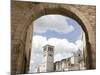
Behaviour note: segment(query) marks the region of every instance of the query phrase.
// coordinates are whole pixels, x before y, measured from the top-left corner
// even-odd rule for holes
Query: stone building
[[[77,70],[81,70],[86,69],[84,63],[84,58],[81,50],[79,50],[75,52],[74,51],[72,56],[68,58],[62,59],[59,61],[54,62],[54,46],[49,45],[45,45],[43,48],[43,63],[38,65],[37,68],[37,72],[50,72],[59,71],[57,72],[64,71]]]
[[[40,64],[38,67],[38,71],[36,72],[53,72],[54,70],[54,46],[49,45],[45,45],[43,48],[43,64]]]
[[[54,67],[55,71],[59,71],[57,72],[62,71],[68,71],[69,66],[71,66],[71,63],[70,58],[66,58],[68,59],[62,59],[61,61],[57,61],[54,63]]]
[[[43,62],[41,65],[40,63],[37,67],[36,72],[46,72],[45,64]]]
[[[73,56],[72,56],[68,58],[62,59],[61,61],[57,61],[54,63],[55,69],[54,71],[64,71],[75,70],[79,70],[86,69],[84,63],[85,65],[83,56],[82,51],[78,50],[78,51],[73,53]]]

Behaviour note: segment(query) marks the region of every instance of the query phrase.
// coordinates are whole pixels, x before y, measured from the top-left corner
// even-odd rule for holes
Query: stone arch
[[[67,16],[75,20],[80,24],[82,28],[85,33],[86,38],[87,52],[86,65],[87,63],[87,69],[92,69],[93,68],[93,64],[90,62],[93,62],[92,56],[90,55],[91,51],[91,46],[90,48],[92,41],[91,37],[92,39],[93,36],[92,35],[93,33],[92,28],[89,22],[83,14],[82,16],[82,13],[75,8],[70,6],[67,7],[62,5],[60,6],[54,6],[50,7],[48,4],[48,7],[45,7],[44,5],[38,5],[43,7],[41,7],[36,11],[35,12],[33,8],[32,20],[33,19],[32,21],[34,22],[34,20],[35,20],[42,16],[47,15],[54,14],[58,14],[62,15]]]
[[[32,23],[38,18],[44,15],[53,14],[58,14],[70,17],[77,21],[81,26],[84,31],[86,36],[87,52],[88,53],[87,62],[86,62],[88,67],[86,68],[91,69],[97,68],[96,67],[96,58],[95,51],[96,53],[95,48],[95,33],[92,26],[91,25],[90,21],[86,18],[86,14],[85,16],[78,8],[77,10],[77,6],[69,5],[64,5],[46,3],[39,3],[25,2],[17,1],[13,1],[11,7],[11,12],[12,10],[11,16],[11,20],[12,20],[11,24],[12,28],[11,26],[12,31],[11,32],[12,37],[11,35],[12,40],[11,38],[12,43],[11,41],[12,46],[11,51],[12,49],[11,54],[12,56],[11,61],[12,65],[11,69],[12,73],[27,73],[27,71],[26,72],[22,71],[24,70],[24,66],[21,65],[25,65],[27,65],[27,69],[25,70],[28,70],[29,66],[30,56],[30,50],[32,43],[29,41],[32,40],[32,34],[29,32],[32,32]],[[19,54],[21,55],[22,53],[22,58],[21,56],[19,60],[18,56]],[[16,51],[20,52],[17,55]],[[27,60],[27,62],[24,62],[24,64],[23,63],[23,61],[24,61]],[[84,8],[81,9],[85,10]],[[17,60],[14,59],[16,58]],[[25,60],[23,59],[26,58]],[[89,12],[88,10],[87,12]],[[29,36],[31,37],[28,37]],[[18,46],[20,47],[17,47]],[[19,63],[16,63],[17,62]],[[28,62],[28,65],[27,63]]]

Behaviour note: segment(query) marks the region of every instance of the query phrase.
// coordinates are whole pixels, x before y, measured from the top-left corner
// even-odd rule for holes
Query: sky
[[[53,45],[55,47],[54,50],[54,62],[57,61],[61,60],[62,59],[67,58],[71,56],[72,56],[72,52],[74,52],[78,50],[78,49],[82,50],[83,46],[83,43],[81,37],[82,39],[82,29],[80,25],[74,20],[68,17],[61,15],[46,15],[44,16],[43,16],[39,18],[32,23],[34,24],[33,31],[33,35],[32,50],[30,65],[30,73],[34,73],[36,69],[37,65],[42,63],[43,57],[42,47],[47,44]]]

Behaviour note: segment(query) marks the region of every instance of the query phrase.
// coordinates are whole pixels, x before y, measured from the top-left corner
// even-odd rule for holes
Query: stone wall
[[[91,69],[96,68],[96,36],[95,38],[96,32],[96,20],[95,22],[96,16],[96,8],[95,6],[91,6],[87,5],[88,6],[80,5],[64,4],[58,5],[60,4],[46,3],[27,2],[17,1],[12,1],[11,4],[11,71],[13,74],[18,73],[26,73],[28,72],[30,57],[31,48],[32,42],[31,43],[32,37],[32,29],[33,27],[31,26],[33,21],[42,16],[48,14],[59,14],[63,15],[68,16],[76,20],[81,26],[85,32],[86,36],[87,44],[89,48],[87,48],[88,56],[91,52],[91,54],[88,58],[89,60],[90,61],[86,64],[90,66]]]

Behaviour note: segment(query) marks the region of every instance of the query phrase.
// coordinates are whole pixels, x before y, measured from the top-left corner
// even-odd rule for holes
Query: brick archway
[[[90,22],[87,18],[83,12],[78,9],[78,6],[70,5],[66,5],[60,4],[62,5],[56,4],[52,4],[48,3],[50,4],[44,3],[39,3],[25,2],[16,1],[12,2],[12,58],[13,56],[17,59],[17,60],[12,59],[12,72],[16,73],[26,73],[24,72],[23,72],[24,66],[20,69],[20,71],[18,66],[22,64],[20,60],[21,59],[23,59],[25,55],[26,59],[26,60],[28,64],[26,65],[29,65],[29,61],[30,55],[29,56],[31,45],[32,45],[31,40],[32,42],[32,29],[34,26],[32,28],[32,23],[38,18],[44,15],[53,14],[58,14],[70,17],[77,21],[81,26],[83,30],[85,33],[86,37],[87,53],[87,59],[86,57],[87,63],[86,61],[87,65],[87,68],[90,69],[94,69],[96,67],[95,64],[96,57],[95,52],[96,52],[95,49],[95,33],[93,27],[92,27]],[[20,59],[16,57],[18,55],[19,53],[19,55],[23,54],[22,58],[20,58]],[[14,51],[17,51],[18,49],[18,54],[15,52],[15,54],[16,56],[14,56]],[[16,61],[20,64],[14,64],[15,61],[16,63]],[[22,45],[23,49],[20,49],[20,45],[21,47]],[[19,47],[15,47],[18,45]],[[79,6],[80,8],[82,7],[80,6]],[[16,27],[16,29],[13,28]],[[29,66],[26,67],[29,68]],[[88,10],[87,13],[89,12]],[[84,8],[83,9],[84,11]],[[28,37],[29,36],[31,37]]]

